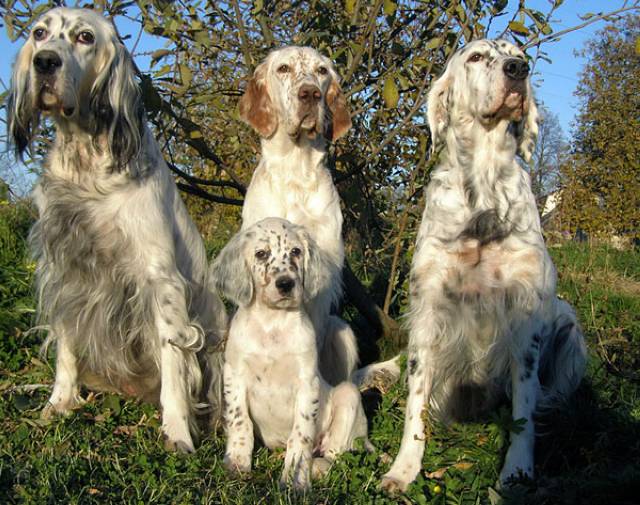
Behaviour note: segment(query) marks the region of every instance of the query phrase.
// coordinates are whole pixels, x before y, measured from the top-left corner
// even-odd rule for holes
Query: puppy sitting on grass
[[[365,446],[371,447],[367,439],[367,424],[358,390],[352,383],[344,382],[335,387],[328,385],[318,372],[318,353],[313,324],[304,308],[304,301],[313,298],[331,272],[329,266],[304,228],[279,218],[267,218],[238,233],[219,254],[213,266],[213,277],[217,286],[238,308],[230,326],[224,364],[224,391],[227,438],[225,465],[233,472],[250,473],[255,430],[268,448],[287,447],[281,484],[292,484],[295,489],[305,490],[310,487],[311,474],[320,475],[326,472],[337,455],[354,447],[354,439],[365,436]]]

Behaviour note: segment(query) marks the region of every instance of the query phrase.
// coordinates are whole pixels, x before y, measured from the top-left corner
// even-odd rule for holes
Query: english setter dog
[[[306,228],[317,245],[329,260],[326,265],[330,273],[324,280],[315,297],[306,304],[316,331],[320,353],[320,369],[325,380],[335,385],[350,377],[358,361],[358,355],[355,337],[349,326],[339,318],[330,315],[331,308],[338,302],[342,295],[341,271],[344,263],[344,250],[342,236],[342,216],[339,197],[326,164],[326,142],[337,139],[346,133],[352,124],[345,98],[339,85],[339,78],[330,60],[311,48],[291,46],[272,51],[255,70],[240,101],[240,116],[261,135],[262,156],[246,194],[242,214],[244,229],[267,217],[281,217]]]
[[[279,218],[267,218],[243,229],[225,246],[212,267],[213,278],[223,293],[239,307],[231,322],[225,354],[224,375],[225,416],[227,433],[225,464],[232,472],[250,473],[255,430],[268,448],[287,447],[281,484],[291,483],[297,489],[308,489],[312,472],[323,474],[338,454],[353,448],[354,438],[363,437],[368,448],[372,447],[367,440],[367,422],[356,385],[348,381],[331,388],[318,372],[317,344],[314,327],[306,311],[304,302],[315,297],[325,284],[328,273],[327,263],[332,261],[315,243],[304,228]]]
[[[516,159],[517,151],[528,161],[537,135],[537,112],[528,78],[529,67],[523,53],[507,41],[478,40],[455,53],[444,73],[433,85],[428,98],[428,119],[434,146],[444,146],[426,191],[426,202],[411,268],[408,359],[409,391],[400,453],[381,483],[388,492],[404,491],[420,471],[425,442],[423,408],[428,404],[429,412],[444,421],[472,416],[479,409],[490,409],[496,399],[505,393],[511,396],[513,420],[524,419],[521,432],[511,434],[511,441],[500,476],[502,485],[519,475],[534,476],[534,412],[566,397],[577,388],[586,367],[586,346],[572,307],[556,297],[556,272],[544,244],[536,205],[528,176]]]
[[[57,359],[54,389],[42,415],[68,412],[80,403],[79,385],[121,392],[161,404],[162,426],[167,448],[193,451],[194,409],[204,396],[221,410],[221,353],[212,353],[226,331],[226,313],[218,296],[207,287],[207,260],[202,240],[181,199],[158,146],[145,123],[140,91],[136,82],[132,60],[109,21],[89,9],[54,8],[38,19],[14,66],[8,107],[8,128],[19,157],[28,148],[42,114],[49,116],[56,126],[56,138],[33,196],[40,215],[29,236],[37,263],[37,289],[40,321],[50,330],[46,343],[56,342]]]

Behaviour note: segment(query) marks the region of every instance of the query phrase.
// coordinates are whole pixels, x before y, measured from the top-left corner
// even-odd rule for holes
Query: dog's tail
[[[559,402],[569,397],[578,387],[584,375],[587,361],[587,350],[584,337],[574,312],[570,305],[565,301],[558,299],[556,303],[556,316],[549,335],[542,339],[543,345],[541,352],[539,371],[540,380],[545,396],[545,403],[552,404]]]
[[[384,362],[374,363],[357,370],[351,375],[351,381],[362,391],[367,389],[376,388],[383,393],[387,391],[391,386],[397,382],[401,374],[400,360],[401,356],[400,354],[393,358]]]
[[[334,386],[344,381],[347,381],[357,366],[358,360],[358,350],[355,336],[348,323],[336,316],[330,316],[326,331],[326,337],[323,343],[319,358],[321,374],[328,383]]]
[[[224,362],[224,352],[220,349],[205,349],[199,355],[200,363],[203,371],[202,412],[208,419],[208,429],[218,430],[222,425],[224,411],[223,394],[223,386],[222,373]]]

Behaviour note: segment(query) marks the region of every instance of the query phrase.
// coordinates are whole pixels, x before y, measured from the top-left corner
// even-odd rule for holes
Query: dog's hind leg
[[[314,477],[321,476],[329,470],[331,464],[339,454],[354,448],[354,442],[356,438],[364,438],[367,448],[372,447],[367,439],[367,420],[362,406],[360,394],[356,386],[349,382],[343,382],[331,390],[325,407],[326,411],[322,421],[321,432],[318,436],[315,452],[322,457],[314,457],[313,468]]]
[[[372,388],[377,388],[383,393],[388,390],[391,386],[397,382],[401,374],[400,361],[401,353],[393,358],[383,362],[375,363],[368,365],[353,372],[351,376],[351,381],[362,391]]]

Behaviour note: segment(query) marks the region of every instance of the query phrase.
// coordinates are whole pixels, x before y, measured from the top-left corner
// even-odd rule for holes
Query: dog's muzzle
[[[295,286],[295,279],[288,277],[281,277],[276,280],[275,285],[278,290],[279,294],[283,296],[287,296],[291,294],[292,291]]]
[[[504,62],[503,67],[503,71],[507,77],[511,79],[520,81],[525,79],[529,74],[530,69],[528,64],[525,60],[518,58],[509,58]]]
[[[300,128],[311,131],[308,133],[314,133],[315,131],[318,120],[319,105],[322,99],[322,92],[315,84],[302,84],[298,90],[299,107],[298,112],[300,124]]]
[[[298,98],[305,108],[311,108],[314,106],[316,106],[322,97],[321,90],[316,86],[312,84],[304,84],[299,87],[298,93]]]
[[[58,68],[62,67],[62,60],[56,52],[49,50],[41,50],[34,56],[33,63],[37,73],[44,76],[49,76],[54,74]]]

